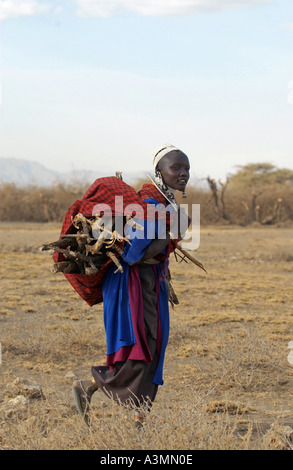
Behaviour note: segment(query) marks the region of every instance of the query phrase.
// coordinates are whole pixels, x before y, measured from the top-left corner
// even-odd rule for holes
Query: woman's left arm
[[[157,255],[162,252],[162,250],[168,246],[171,240],[169,233],[166,233],[166,238],[162,239],[155,239],[151,242],[147,248],[145,253],[141,261],[145,261],[156,256]]]

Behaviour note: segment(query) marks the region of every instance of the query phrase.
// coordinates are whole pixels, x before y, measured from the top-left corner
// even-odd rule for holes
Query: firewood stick
[[[79,260],[88,262],[92,268],[96,268],[91,257],[84,255],[80,253],[72,252],[74,251],[62,249],[58,247],[54,247],[54,250],[68,257]]]
[[[74,262],[70,261],[62,261],[53,265],[51,272],[55,273],[62,272],[76,272],[77,268],[76,264]]]
[[[101,227],[98,228],[101,229],[102,232],[105,232],[112,236],[109,240],[110,241],[112,241],[114,236],[115,240],[116,238],[120,241],[124,241],[130,244],[132,244],[131,243],[127,237],[124,237],[117,232],[115,231],[111,232],[107,229],[101,226]],[[95,237],[88,237],[88,235],[86,234],[64,234],[59,236],[61,237],[61,238],[70,236],[71,237],[82,238],[86,238],[90,241],[93,241],[98,239]]]
[[[202,263],[197,260],[190,255],[187,251],[183,249],[182,249],[178,244],[176,249],[177,249],[187,258],[196,265],[202,269],[207,273],[207,272]]]
[[[63,240],[58,240],[54,242],[47,244],[42,245],[42,251],[46,251],[47,250],[55,248],[53,247],[69,246],[74,243],[75,245],[76,241],[74,238],[70,237],[69,238],[67,234],[66,238],[61,239]]]
[[[75,267],[72,263],[71,265],[64,269],[63,272],[63,273],[67,274],[71,274],[75,273],[78,274],[79,272],[79,270],[76,263]]]
[[[117,258],[113,252],[108,251],[107,253],[106,253],[108,257],[112,260],[117,267],[118,269],[114,272],[121,271],[119,272],[123,273],[123,269],[122,266]]]
[[[119,255],[122,255],[123,254],[123,250],[116,244],[115,245],[114,243],[113,248]]]
[[[88,236],[87,234],[81,233],[77,233],[73,234],[64,234],[60,235],[60,238],[68,237],[73,238],[88,238]],[[90,237],[89,238],[91,241],[96,240],[96,238]]]
[[[82,226],[84,234],[86,234],[89,238],[90,236],[89,229],[86,221],[82,221],[81,224],[82,222]]]

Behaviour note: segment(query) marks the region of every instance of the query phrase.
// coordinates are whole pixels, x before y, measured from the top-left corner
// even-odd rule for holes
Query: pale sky
[[[223,179],[239,165],[254,162],[270,162],[280,167],[293,168],[293,0],[34,0],[0,0],[1,83],[1,129],[0,156],[34,160],[49,168],[62,171],[83,169],[96,171],[152,172],[152,152],[162,144],[170,143],[180,148],[189,156],[193,175],[200,177],[210,176]]]

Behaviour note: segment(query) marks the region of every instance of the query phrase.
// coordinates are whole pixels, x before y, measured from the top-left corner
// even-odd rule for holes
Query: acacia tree
[[[238,187],[249,187],[255,190],[259,187],[263,187],[265,185],[278,184],[291,183],[293,186],[293,170],[287,169],[281,169],[270,163],[252,163],[242,166],[237,166],[238,170],[236,174],[230,176],[230,182],[232,186],[234,185]]]
[[[284,201],[284,196],[287,196],[287,200],[292,199],[293,183],[293,170],[285,168],[279,168],[270,163],[253,163],[242,166],[237,166],[238,170],[236,174],[230,176],[230,186],[231,190],[239,192],[246,196],[247,200],[242,203],[246,205],[248,216],[252,222],[256,221],[263,224],[271,224],[280,220],[281,216],[281,208]]]
[[[287,169],[280,169],[270,163],[253,163],[242,166],[237,166],[238,170],[235,174],[230,174],[225,183],[217,182],[209,177],[207,179],[212,195],[210,200],[213,200],[216,213],[223,219],[235,223],[248,224],[252,222],[257,222],[263,224],[272,224],[286,218],[293,219],[293,197],[293,170]]]

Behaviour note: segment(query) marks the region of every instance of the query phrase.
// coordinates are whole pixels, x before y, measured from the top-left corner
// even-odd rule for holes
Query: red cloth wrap
[[[77,200],[67,211],[63,223],[60,235],[76,233],[76,229],[72,224],[72,220],[78,213],[82,213],[87,219],[99,214],[94,209],[97,204],[105,204],[110,207],[113,215],[133,215],[133,208],[126,208],[131,204],[137,204],[142,206],[144,218],[146,221],[149,204],[145,203],[143,199],[154,198],[161,204],[166,206],[166,200],[153,184],[144,184],[142,188],[138,193],[131,187],[117,177],[107,177],[97,179],[86,192],[81,200]],[[108,260],[105,264],[97,273],[92,275],[76,274],[69,274],[63,273],[66,278],[82,299],[92,306],[103,301],[102,294],[102,285],[104,276],[112,260]],[[63,254],[54,252],[53,259],[55,263],[65,260]],[[170,219],[168,214],[157,212],[156,218],[166,217],[167,230],[168,230]],[[169,246],[171,253],[176,248],[175,243],[171,242]],[[120,199],[115,201],[115,196],[120,196]]]

